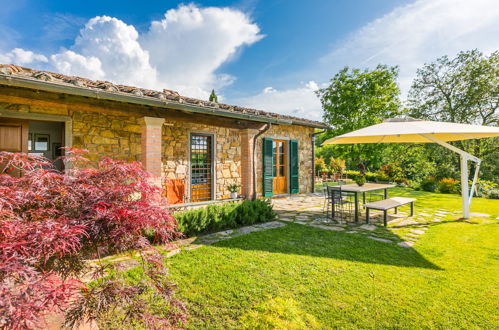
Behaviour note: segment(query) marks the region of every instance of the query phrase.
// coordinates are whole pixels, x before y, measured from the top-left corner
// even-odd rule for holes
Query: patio
[[[356,234],[365,235],[369,238],[378,241],[388,243],[393,243],[403,247],[412,247],[417,240],[424,234],[431,225],[439,223],[449,217],[458,217],[461,211],[442,208],[435,209],[417,206],[413,217],[409,217],[409,208],[405,207],[396,214],[391,211],[388,215],[388,228],[383,227],[383,212],[377,211],[371,211],[370,224],[365,224],[364,217],[365,211],[361,210],[362,214],[359,218],[359,222],[347,222],[342,224],[326,216],[323,206],[324,204],[324,195],[322,193],[302,194],[285,198],[276,198],[272,201],[274,209],[278,214],[278,218],[282,221],[295,223],[333,231],[342,231],[349,234]]]

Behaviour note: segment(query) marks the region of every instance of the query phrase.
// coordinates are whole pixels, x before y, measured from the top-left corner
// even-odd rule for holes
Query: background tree
[[[499,50],[485,57],[478,49],[459,53],[455,58],[451,59],[447,56],[440,57],[435,62],[425,65],[417,71],[417,75],[410,90],[408,100],[411,115],[417,118],[433,120],[495,126],[499,125]],[[455,145],[471,153],[484,160],[482,173],[484,177],[490,180],[499,180],[499,165],[497,161],[499,154],[499,144],[497,138],[453,142]],[[450,151],[439,148],[438,153],[433,144],[426,147],[429,155],[445,155],[444,157],[453,159],[456,174],[459,166],[458,156]]]
[[[218,98],[213,88],[212,91],[209,97],[209,101],[211,102],[218,103]]]
[[[318,147],[325,139],[381,122],[385,119],[397,116],[401,111],[399,96],[400,92],[396,82],[398,74],[398,68],[379,64],[374,70],[365,70],[344,68],[333,77],[329,86],[316,91],[324,110],[323,119],[333,128],[317,138]],[[317,155],[323,155],[328,163],[332,156],[347,160],[347,167],[360,167],[362,171],[370,167],[378,167],[382,160],[383,149],[387,146],[374,144],[365,144],[361,145],[349,145],[325,146],[318,149]]]

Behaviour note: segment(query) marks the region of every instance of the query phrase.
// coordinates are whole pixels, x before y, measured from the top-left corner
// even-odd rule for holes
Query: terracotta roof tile
[[[318,127],[327,127],[323,122],[316,121],[254,109],[207,101],[179,95],[178,92],[166,89],[159,91],[135,87],[131,86],[114,84],[108,81],[90,80],[90,79],[74,76],[69,76],[58,73],[36,70],[15,65],[5,64],[0,64],[0,74],[7,75],[16,76],[44,81],[50,83],[61,83],[76,86],[82,88],[103,90],[110,93],[123,94],[153,98],[171,101],[178,103],[198,106],[207,108],[223,110],[230,112],[237,113],[246,114],[281,120],[291,120],[294,124]]]

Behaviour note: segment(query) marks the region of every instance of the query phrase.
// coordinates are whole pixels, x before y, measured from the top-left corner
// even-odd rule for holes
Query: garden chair
[[[354,206],[353,195],[349,193],[341,191],[341,185],[337,186],[327,186],[327,196],[328,202],[331,207],[331,219],[338,219],[340,223],[345,222],[349,219],[354,219]]]

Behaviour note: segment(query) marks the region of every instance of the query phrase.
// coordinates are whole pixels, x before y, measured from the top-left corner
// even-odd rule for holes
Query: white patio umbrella
[[[445,147],[459,154],[461,158],[461,188],[463,216],[466,220],[470,215],[470,204],[473,196],[473,192],[478,176],[481,160],[474,156],[446,142],[455,141],[499,136],[499,127],[493,127],[446,122],[426,121],[408,117],[388,119],[382,123],[363,128],[349,133],[326,140],[322,145],[333,144],[387,143],[436,143]],[[468,181],[468,161],[473,161],[477,164],[475,170],[473,182],[470,191]]]

